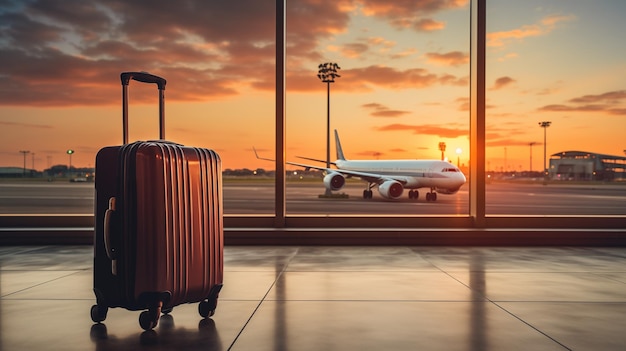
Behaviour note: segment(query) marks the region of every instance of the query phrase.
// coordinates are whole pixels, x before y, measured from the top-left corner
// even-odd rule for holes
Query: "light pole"
[[[507,152],[507,148],[505,145],[504,150],[504,172],[508,172],[508,163],[507,165],[508,157]]]
[[[551,125],[551,121],[543,121],[538,123],[540,127],[544,128],[544,164],[543,162],[544,169],[543,167],[544,174],[544,178],[547,178],[548,175],[546,163],[546,159],[547,141],[546,132],[548,127]]]
[[[23,174],[24,178],[26,174],[26,157],[30,152],[31,151],[23,150],[18,151],[23,154]]]
[[[444,142],[439,142],[438,147],[439,145],[439,149],[441,152],[441,159],[443,162],[444,158],[444,153],[446,149],[446,143]]]
[[[72,163],[72,155],[74,152],[74,150],[70,149],[68,149],[66,153],[69,155],[69,165],[68,172],[70,180],[72,175],[71,171]]]
[[[317,76],[322,82],[327,84],[327,121],[326,150],[326,168],[330,170],[330,83],[334,83],[336,78],[342,77],[337,73],[340,68],[337,63],[328,62],[326,63],[319,64],[318,68],[318,72]],[[330,195],[331,191],[328,189],[326,189],[326,195]]]
[[[535,142],[531,142],[529,143],[530,149],[530,154],[529,173],[532,173],[532,146],[537,143]]]

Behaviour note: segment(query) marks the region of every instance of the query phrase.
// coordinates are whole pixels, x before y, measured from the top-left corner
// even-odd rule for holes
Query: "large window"
[[[531,227],[536,228],[623,228],[626,200],[623,134],[626,98],[621,43],[623,5],[614,1],[523,2],[507,0],[389,2],[368,0],[326,1],[246,1],[231,2],[191,1],[146,7],[132,2],[95,1],[70,7],[45,1],[11,2],[0,5],[0,134],[0,218],[3,223],[32,226],[29,215],[53,215],[61,221],[88,217],[93,211],[93,171],[96,152],[103,146],[121,143],[120,72],[143,70],[166,77],[166,140],[218,150],[223,160],[226,225],[232,228],[382,228],[387,229]],[[337,159],[334,130],[338,132],[345,158],[378,161],[405,159],[445,160],[449,162],[398,176],[399,165],[355,167],[341,175],[342,188],[327,193],[332,174],[306,164],[326,168],[328,130],[331,162]],[[132,82],[130,89],[130,140],[154,139],[158,136],[156,87]],[[468,181],[459,188],[429,185],[411,193],[414,178],[444,177],[445,173],[461,173]],[[334,83],[324,82],[322,69],[334,68]]]
[[[624,2],[579,0],[562,2],[494,0],[488,2],[487,43],[487,171],[490,181],[487,185],[487,213],[512,215],[626,215],[626,183],[623,175],[625,146],[622,141],[626,123],[626,100],[624,58],[626,47],[620,44],[624,23],[621,18],[626,8]],[[506,202],[499,201],[503,197],[509,198]]]
[[[373,1],[337,2],[287,1],[287,161],[326,168],[328,138],[330,142],[329,162],[334,163],[338,159],[335,129],[347,164],[330,165],[334,173],[327,175],[302,173],[303,168],[288,164],[287,203],[287,214],[310,214],[426,215],[439,214],[468,215],[468,186],[460,182],[449,188],[440,188],[436,201],[432,201],[436,185],[444,187],[439,180],[456,173],[467,173],[469,169],[469,28],[470,10],[468,2],[418,2],[388,5]],[[398,163],[394,160],[444,160],[452,163]],[[348,162],[365,159],[369,163],[353,165]],[[341,173],[343,169],[358,171],[354,173]],[[359,177],[360,173],[372,176]]]
[[[122,144],[122,120],[120,72],[125,71],[147,71],[167,78],[165,94],[166,139],[187,145],[213,148],[221,155],[223,162],[227,213],[273,213],[273,163],[256,160],[252,146],[273,146],[275,138],[274,125],[274,1],[249,1],[247,5],[224,2],[188,2],[186,6],[174,3],[161,5],[138,3],[95,1],[71,4],[42,1],[4,2],[0,7],[0,131],[0,213],[45,214],[93,214],[93,183],[96,152],[104,146]],[[129,140],[153,140],[159,138],[157,87],[132,81],[130,85]],[[263,197],[258,194],[258,187],[263,188]]]

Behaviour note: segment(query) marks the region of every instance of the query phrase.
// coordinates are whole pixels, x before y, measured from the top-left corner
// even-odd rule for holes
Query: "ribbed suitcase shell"
[[[131,310],[152,309],[159,301],[163,303],[163,309],[169,309],[179,304],[211,300],[214,309],[223,278],[223,222],[221,174],[221,162],[218,155],[212,150],[192,147],[161,141],[149,141],[102,148],[96,158],[96,198],[94,258],[94,289],[102,321],[106,316],[106,307],[123,307]],[[104,231],[107,210],[113,196],[115,200],[115,209],[110,217],[108,241]]]

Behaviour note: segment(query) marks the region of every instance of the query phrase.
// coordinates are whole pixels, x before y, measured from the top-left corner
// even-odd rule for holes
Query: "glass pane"
[[[490,181],[487,185],[487,214],[540,215],[626,215],[626,159],[623,133],[626,128],[626,93],[624,86],[626,71],[623,58],[626,54],[622,36],[626,28],[623,16],[626,11],[626,2],[608,0],[594,1],[577,0],[553,2],[537,1],[498,1],[488,2],[487,39],[487,169]]]
[[[274,185],[272,173],[262,172],[256,168],[273,169],[275,165],[257,160],[252,149],[254,145],[263,146],[273,154],[274,136],[274,1],[255,0],[243,5],[232,2],[198,1],[159,3],[98,1],[79,6],[47,1],[3,2],[0,10],[0,213],[93,213],[93,172],[96,153],[103,146],[121,144],[121,88],[119,75],[121,71],[148,71],[166,78],[166,139],[187,145],[213,148],[222,156],[224,173],[225,213],[274,213]],[[158,107],[156,86],[131,82],[130,87],[130,140],[158,139]]]
[[[287,210],[289,214],[321,214],[418,215],[441,214],[464,215],[468,214],[468,186],[463,184],[469,163],[469,5],[467,1],[445,2],[395,2],[391,5],[373,2],[321,2],[288,1],[287,68],[287,160],[291,163],[287,186]],[[345,160],[367,160],[367,164],[337,162],[331,174],[322,174],[327,162],[342,161],[336,151],[335,129],[340,140]],[[411,160],[412,164],[393,162],[389,160]],[[418,199],[414,199],[412,187],[419,191]],[[445,152],[440,152],[439,143],[446,144]],[[457,184],[443,184],[457,177]],[[296,164],[314,166],[310,170]],[[327,140],[330,144],[329,158],[327,154]],[[430,160],[418,164],[415,159]],[[441,163],[442,157],[452,163]]]

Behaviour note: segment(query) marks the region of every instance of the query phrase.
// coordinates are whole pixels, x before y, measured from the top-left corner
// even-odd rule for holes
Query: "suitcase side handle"
[[[128,144],[128,86],[131,79],[145,83],[152,83],[157,84],[159,95],[159,140],[165,140],[165,130],[164,93],[166,82],[164,78],[145,72],[122,72],[120,76],[122,87],[122,112],[123,144]]]
[[[109,208],[106,210],[104,218],[104,243],[105,249],[107,256],[112,262],[112,271],[113,275],[117,275],[116,262],[116,255],[115,250],[112,246],[111,240],[112,224],[113,216],[115,212],[116,208],[116,198],[112,196],[109,200]]]

